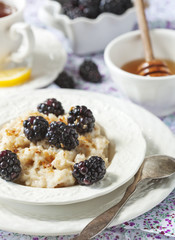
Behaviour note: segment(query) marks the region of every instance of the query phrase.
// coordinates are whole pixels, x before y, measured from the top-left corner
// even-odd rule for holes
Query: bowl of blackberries
[[[102,51],[112,39],[122,34],[132,30],[136,22],[136,18],[135,9],[134,5],[133,0],[46,0],[46,1],[39,11],[39,17],[42,22],[47,25],[55,28],[62,31],[64,34],[70,41],[74,53],[81,55]]]

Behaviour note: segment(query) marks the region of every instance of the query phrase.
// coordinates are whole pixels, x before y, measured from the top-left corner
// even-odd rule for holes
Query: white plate
[[[121,186],[132,178],[139,168],[145,156],[146,144],[139,127],[132,119],[112,105],[112,106],[107,102],[96,97],[92,97],[88,92],[79,93],[78,91],[56,91],[50,90],[45,92],[40,90],[33,92],[23,92],[15,94],[11,97],[14,100],[9,102],[4,109],[4,98],[0,99],[0,124],[2,124],[11,118],[19,115],[29,110],[35,110],[38,104],[46,100],[45,98],[54,97],[60,101],[65,109],[67,113],[71,106],[84,105],[91,109],[97,122],[103,127],[105,134],[110,141],[109,156],[111,163],[107,170],[105,177],[100,181],[90,186],[83,186],[77,185],[69,187],[55,188],[50,189],[46,188],[39,188],[29,187],[7,182],[1,179],[0,180],[0,198],[4,198],[31,204],[52,204],[56,205],[73,203],[88,200],[108,193]],[[11,98],[8,95],[8,100]]]
[[[5,203],[0,204],[0,229],[20,233],[34,235],[44,235],[51,236],[65,234],[71,234],[80,232],[93,218],[118,202],[121,198],[129,182],[111,193],[95,199],[80,203],[60,206],[36,206],[10,203],[12,205]],[[82,96],[90,96],[93,100],[97,98],[103,102],[113,105],[117,109],[121,110],[130,115],[139,125],[142,130],[147,143],[147,155],[154,154],[168,154],[175,157],[175,138],[171,131],[156,117],[147,111],[131,103],[101,94],[79,91],[74,91],[75,94]],[[147,187],[142,186],[141,190],[134,195],[124,207],[116,219],[112,222],[111,226],[116,225],[134,218],[140,215],[154,207],[167,197],[174,188],[175,184],[175,176],[164,180],[150,187],[146,186]],[[73,93],[70,91],[59,91],[58,94],[69,93]],[[45,91],[46,95],[50,95],[50,91]]]
[[[22,88],[23,89],[35,89],[45,87],[52,83],[63,69],[65,65],[67,59],[67,55],[65,50],[62,45],[55,37],[53,34],[46,30],[34,27],[32,27],[33,33],[34,31],[35,43],[35,47],[34,52],[32,58],[33,58],[32,67],[32,73],[31,78],[29,81],[22,85],[16,86],[18,87],[4,88],[0,88],[0,91],[5,91],[3,90],[9,89],[13,90],[17,88],[18,90]]]

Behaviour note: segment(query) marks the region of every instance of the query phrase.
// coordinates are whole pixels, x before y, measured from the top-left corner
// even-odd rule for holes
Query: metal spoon
[[[72,240],[88,240],[94,237],[108,226],[116,216],[127,201],[135,191],[138,184],[142,181],[146,179],[160,179],[168,177],[174,174],[175,172],[175,158],[163,155],[154,155],[145,158],[141,166],[135,176],[133,183],[127,188],[125,193],[122,199],[115,205],[91,221],[82,231],[78,236],[73,238]]]

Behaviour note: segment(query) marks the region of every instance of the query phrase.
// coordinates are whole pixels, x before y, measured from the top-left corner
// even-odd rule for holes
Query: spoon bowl
[[[142,170],[141,180],[148,179],[154,179],[165,178],[170,176],[175,173],[175,159],[171,157],[164,155],[154,155],[152,156],[146,157],[143,164],[144,164],[144,166]]]
[[[132,184],[127,188],[125,193],[121,200],[115,205],[100,215],[98,216],[87,225],[82,231],[79,236],[76,237],[71,240],[88,240],[94,237],[107,227],[117,215],[122,208],[135,191],[138,184],[146,179],[160,179],[164,178],[169,177],[175,173],[175,158],[164,155],[154,155],[145,158],[141,166],[135,176],[135,178]]]

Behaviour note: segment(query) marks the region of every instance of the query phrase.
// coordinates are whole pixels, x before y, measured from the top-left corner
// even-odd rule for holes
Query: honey
[[[130,73],[137,74],[137,70],[138,66],[144,62],[145,62],[145,59],[136,59],[138,60],[134,60],[127,63],[122,66],[121,69]],[[175,62],[171,60],[165,59],[161,60],[164,61],[167,65],[173,75],[175,74]]]

